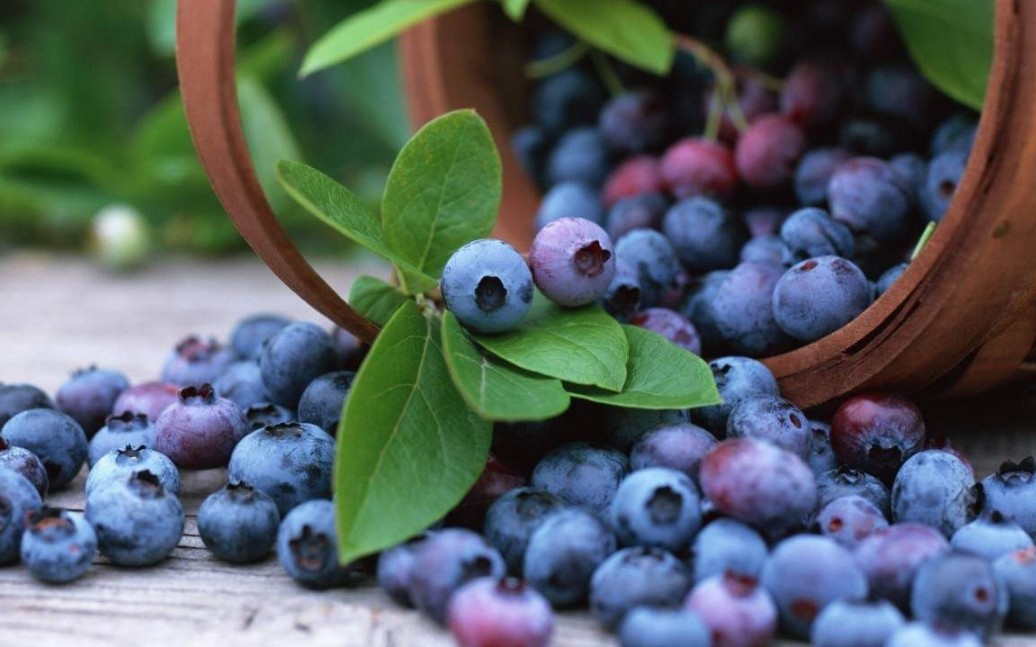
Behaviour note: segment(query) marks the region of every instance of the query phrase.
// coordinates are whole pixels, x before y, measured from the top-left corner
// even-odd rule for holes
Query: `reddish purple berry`
[[[206,469],[225,466],[228,462],[235,446],[248,432],[247,422],[241,409],[232,401],[217,397],[210,384],[204,384],[199,387],[188,387],[180,391],[179,401],[166,409],[155,423],[155,449],[169,457],[179,467],[185,469]]]
[[[637,326],[656,333],[664,337],[672,343],[693,353],[701,355],[701,342],[696,329],[689,319],[677,312],[666,308],[648,308],[633,315],[630,319],[630,324]]]
[[[829,181],[827,194],[832,217],[848,226],[852,231],[867,234],[880,244],[891,244],[902,240],[911,228],[912,189],[908,179],[889,163],[872,157],[857,157],[840,164]]]
[[[608,288],[615,273],[616,266],[612,241],[606,232],[597,225],[585,219],[573,218],[563,218],[547,224],[536,236],[531,245],[528,258],[534,281],[543,294],[556,303],[566,307],[576,307],[592,303],[601,297]]]
[[[132,386],[122,392],[113,405],[111,413],[118,415],[127,412],[146,415],[150,421],[155,421],[167,407],[177,401],[180,388],[174,384],[155,381]]]
[[[70,379],[59,388],[55,399],[58,409],[69,415],[79,423],[89,439],[103,426],[119,395],[129,387],[129,381],[121,372],[91,367],[74,371]]]
[[[828,125],[838,117],[845,98],[845,73],[834,64],[814,59],[807,59],[794,66],[786,78],[781,95],[781,110],[784,115],[804,128],[811,131]]]
[[[922,563],[934,556],[950,550],[950,545],[944,536],[933,528],[918,523],[896,523],[885,529],[877,530],[857,544],[852,556],[867,578],[871,597],[875,599],[887,599],[903,609],[908,609],[911,588],[916,572]]]
[[[419,545],[411,573],[409,585],[409,597],[416,607],[428,614],[431,618],[440,623],[446,623],[448,603],[454,592],[470,581],[485,577],[499,578],[505,574],[505,565],[499,553],[487,544],[481,536],[471,531],[457,528],[448,528],[434,533]]]
[[[611,631],[617,629],[627,613],[634,608],[642,606],[652,607],[675,608],[682,603],[692,584],[690,576],[685,565],[670,553],[660,548],[633,547],[621,550],[613,554],[594,571],[590,584],[590,609],[595,618]]]
[[[0,436],[0,468],[7,468],[25,477],[36,489],[39,493],[41,498],[46,498],[49,486],[49,481],[46,470],[41,460],[31,451],[22,447],[10,445],[4,438]]]
[[[839,407],[832,419],[830,436],[832,448],[838,460],[845,465],[862,470],[879,477],[886,483],[891,483],[903,462],[923,448],[925,441],[925,424],[920,410],[909,399],[897,394],[876,392],[859,394],[850,398]]]
[[[745,397],[734,406],[728,419],[726,429],[728,438],[748,437],[768,441],[806,460],[809,456],[812,439],[812,430],[804,413],[788,400],[767,394],[758,394]]]
[[[685,422],[676,422],[663,424],[643,435],[633,446],[630,453],[630,463],[632,471],[652,467],[665,467],[682,472],[695,481],[698,480],[700,465],[706,453],[717,444],[717,439],[707,431],[696,425]]]
[[[417,553],[423,543],[432,534],[425,532],[381,553],[378,558],[376,570],[377,585],[398,604],[409,608],[413,606],[409,596],[409,586]]]
[[[447,622],[460,647],[547,647],[554,629],[553,612],[547,600],[540,594],[517,579],[485,577],[471,581],[456,591],[450,600],[447,615]]]
[[[699,615],[712,631],[713,647],[766,647],[772,644],[777,629],[777,608],[771,596],[760,586],[755,578],[728,574],[712,576],[699,583],[692,589],[685,602],[685,607]]]
[[[809,206],[819,206],[827,201],[827,190],[830,180],[838,166],[850,158],[850,153],[840,148],[821,148],[809,151],[801,159],[795,171],[794,183],[796,196],[802,205]]]
[[[699,195],[724,196],[732,194],[737,184],[737,174],[733,156],[728,148],[719,143],[699,138],[687,138],[677,142],[668,149],[662,159],[661,172],[667,187],[678,199],[682,199]]]
[[[880,509],[867,499],[859,495],[847,495],[832,500],[821,508],[817,518],[817,524],[821,533],[833,539],[850,550],[856,547],[861,541],[875,532],[889,526],[887,519]]]
[[[735,153],[737,171],[743,182],[752,188],[764,190],[777,189],[789,183],[793,178],[796,166],[806,147],[806,139],[800,127],[787,118],[779,115],[766,115],[753,122],[738,141]]]
[[[606,208],[611,208],[621,200],[636,197],[647,194],[663,192],[665,185],[659,160],[652,156],[642,155],[628,159],[617,166],[607,178],[601,192],[601,200]]]

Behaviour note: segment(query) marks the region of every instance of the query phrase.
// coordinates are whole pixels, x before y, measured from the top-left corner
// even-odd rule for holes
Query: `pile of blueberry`
[[[614,241],[618,269],[603,304],[618,318],[661,317],[694,326],[707,355],[769,356],[824,337],[857,317],[903,273],[926,223],[941,220],[961,178],[975,134],[976,116],[941,96],[911,65],[883,3],[866,0],[784,1],[769,7],[733,2],[656,2],[675,30],[694,35],[700,43],[727,42],[722,57],[680,50],[671,76],[660,79],[613,62],[611,97],[607,96],[599,69],[584,59],[534,82],[529,107],[534,123],[517,130],[512,143],[524,167],[545,192],[535,224],[538,230],[560,218],[581,217],[602,226]],[[564,59],[578,44],[559,32],[543,31],[531,44],[534,65]]]

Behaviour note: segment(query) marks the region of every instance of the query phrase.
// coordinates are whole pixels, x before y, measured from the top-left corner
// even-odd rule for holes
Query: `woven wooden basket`
[[[959,396],[977,393],[1010,380],[1036,374],[1036,180],[1036,123],[1030,108],[1036,104],[1036,2],[997,0],[996,49],[987,98],[969,165],[949,211],[926,248],[894,286],[853,322],[817,342],[765,360],[778,378],[784,394],[804,408],[820,405],[862,388],[885,388],[929,396]],[[179,0],[177,20],[177,62],[187,116],[199,157],[226,211],[256,253],[286,285],[321,313],[367,342],[373,340],[378,328],[361,317],[319,277],[280,227],[258,183],[242,133],[234,84],[234,1]],[[504,201],[496,235],[524,249],[529,244],[539,195],[510,152],[509,137],[521,119],[522,78],[513,60],[490,53],[515,50],[505,45],[515,35],[493,25],[487,3],[478,3],[415,27],[401,40],[405,87],[415,126],[457,107],[475,107],[491,128],[504,161]]]

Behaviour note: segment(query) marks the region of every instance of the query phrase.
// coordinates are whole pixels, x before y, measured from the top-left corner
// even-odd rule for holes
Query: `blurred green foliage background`
[[[176,86],[174,61],[176,0],[0,0],[0,246],[26,245],[83,249],[94,213],[107,204],[124,203],[137,207],[151,226],[156,244],[165,250],[218,254],[245,248],[220,207],[195,157]],[[302,159],[340,179],[373,204],[378,198],[391,161],[409,133],[398,83],[394,48],[392,44],[302,81],[296,75],[305,48],[342,18],[370,4],[373,0],[239,0],[238,5],[239,96],[245,130],[259,175],[275,209],[295,239],[309,251],[341,252],[344,244],[286,199],[274,180],[275,164],[281,158]]]

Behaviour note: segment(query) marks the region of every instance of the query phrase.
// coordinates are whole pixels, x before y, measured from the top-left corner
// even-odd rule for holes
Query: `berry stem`
[[[531,62],[526,64],[523,69],[525,76],[530,79],[541,79],[562,71],[573,65],[583,58],[591,49],[584,41],[576,41],[574,44],[558,53],[541,60]]]
[[[920,237],[912,252],[910,259],[912,261],[917,258],[934,233],[937,226],[935,222],[929,222]]]
[[[683,34],[674,34],[674,39],[678,48],[694,57],[698,64],[709,69],[715,78],[718,101],[718,109],[714,103],[710,108],[705,129],[704,138],[715,139],[719,129],[719,119],[713,112],[726,112],[739,132],[743,132],[748,125],[737,99],[736,77],[727,63],[721,56],[703,42]]]
[[[626,90],[621,80],[618,76],[606,55],[596,49],[590,51],[590,57],[602,81],[609,92],[613,96],[617,96],[623,94]]]

